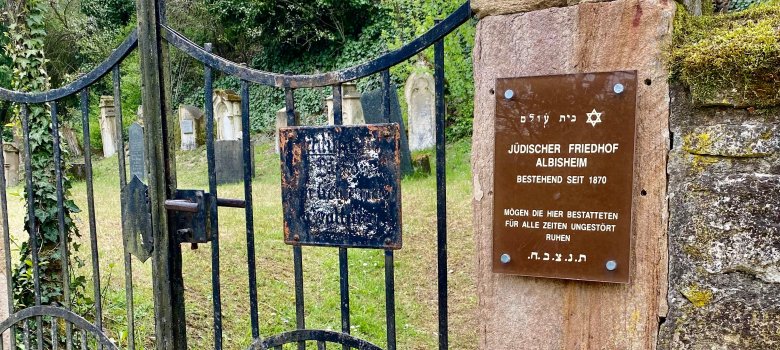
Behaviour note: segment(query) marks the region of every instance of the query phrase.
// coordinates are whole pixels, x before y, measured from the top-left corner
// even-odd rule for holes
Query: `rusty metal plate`
[[[283,204],[285,225],[284,235],[286,244],[393,249],[400,249],[402,245],[399,133],[398,124],[376,124],[364,126],[292,127],[280,129]]]
[[[493,244],[493,272],[540,277],[620,283],[628,283],[630,277],[635,133],[636,123],[635,119],[637,80],[635,71],[498,79],[494,90],[496,95]]]
[[[122,205],[123,231],[123,239],[125,246],[129,252],[137,257],[140,261],[144,262],[150,257],[154,247],[154,240],[152,234],[152,227],[151,212],[148,194],[148,188],[137,176],[133,176],[131,181],[126,185],[123,191]]]

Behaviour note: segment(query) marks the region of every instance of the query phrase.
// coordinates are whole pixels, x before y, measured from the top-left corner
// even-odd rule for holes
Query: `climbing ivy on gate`
[[[38,244],[42,304],[64,304],[64,300],[58,217],[58,208],[53,157],[53,143],[50,114],[47,105],[29,105],[30,149],[30,158],[32,174],[34,201],[25,205],[34,207],[34,218],[25,217],[26,224],[34,219]],[[12,62],[11,89],[19,91],[45,91],[50,87],[44,50],[44,39],[46,34],[44,14],[46,3],[40,0],[10,0],[4,15],[7,25],[7,40],[3,49]],[[65,231],[71,254],[70,273],[71,297],[76,306],[87,307],[90,303],[84,291],[86,280],[83,276],[78,277],[74,275],[83,262],[78,255],[80,246],[76,240],[80,235],[71,215],[81,211],[72,199],[66,199],[70,195],[71,181],[65,175],[63,181],[66,198],[64,203]],[[34,305],[34,287],[30,241],[23,241],[20,246],[20,258],[13,270],[14,298],[16,310]],[[63,161],[60,165],[65,169],[66,148],[63,146]],[[25,187],[23,196],[26,200],[29,189]],[[21,114],[17,105],[16,116]],[[24,229],[30,234],[28,224]]]

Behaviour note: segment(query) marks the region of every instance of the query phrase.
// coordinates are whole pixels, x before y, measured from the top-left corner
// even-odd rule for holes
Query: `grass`
[[[434,349],[437,343],[436,187],[435,176],[415,176],[402,181],[403,203],[404,247],[395,254],[396,310],[399,349]],[[260,334],[267,336],[295,329],[292,247],[283,244],[279,159],[272,149],[274,143],[265,141],[256,145],[256,177],[253,184],[256,262]],[[476,304],[471,211],[470,141],[464,140],[448,146],[447,171],[449,256],[450,340],[452,349],[476,349]],[[125,287],[119,192],[116,157],[111,157],[94,163],[94,182],[105,326],[112,338],[122,345],[127,345]],[[220,271],[225,349],[247,349],[252,341],[249,313],[247,251],[244,209],[220,209]],[[385,332],[384,255],[382,251],[350,249],[349,256],[352,334],[383,347],[386,343]],[[307,328],[340,330],[338,249],[331,248],[304,247],[304,276]],[[184,246],[183,259],[189,349],[213,349],[213,309],[211,271],[211,246],[203,243],[196,251]],[[133,258],[134,305],[137,348],[152,348],[154,343],[154,314],[150,265]],[[178,188],[208,189],[204,149],[177,153]],[[84,212],[78,215],[77,220],[85,246],[80,254],[90,260],[88,240],[89,236],[85,182],[74,184],[72,195]],[[13,232],[22,232],[24,204],[17,195],[10,198],[9,208]],[[243,198],[243,184],[219,186],[220,198]],[[79,272],[91,277],[91,266],[86,266]]]

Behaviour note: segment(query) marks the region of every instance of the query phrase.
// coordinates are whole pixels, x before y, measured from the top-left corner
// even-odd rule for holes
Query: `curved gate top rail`
[[[433,27],[429,31],[397,50],[385,54],[371,61],[338,71],[311,75],[288,75],[252,69],[210,53],[167,25],[161,25],[164,38],[172,45],[199,61],[222,72],[253,83],[281,88],[307,88],[328,86],[355,80],[378,73],[414,56],[443,38],[471,18],[470,2],[466,2],[447,18]],[[0,88],[0,100],[18,103],[41,103],[53,101],[72,95],[89,86],[107,74],[137,47],[138,33],[135,29],[110,56],[93,70],[65,86],[42,92],[23,92]]]
[[[355,80],[375,74],[394,66],[412,57],[440,40],[471,18],[472,12],[468,0],[443,21],[437,24],[424,34],[397,50],[385,54],[373,60],[346,69],[319,74],[309,75],[288,75],[257,70],[235,63],[208,52],[167,25],[163,25],[163,36],[171,44],[195,59],[213,68],[225,73],[253,83],[281,88],[309,88],[330,86]]]
[[[24,92],[16,91],[0,88],[0,100],[2,100],[19,103],[41,103],[53,101],[75,94],[81,90],[91,85],[110,72],[113,67],[120,63],[137,47],[138,37],[137,29],[133,31],[107,59],[91,71],[65,86],[43,92]]]

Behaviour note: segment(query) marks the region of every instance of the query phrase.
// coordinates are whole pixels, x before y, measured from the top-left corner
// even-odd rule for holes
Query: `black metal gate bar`
[[[303,278],[303,268],[302,247],[298,245],[293,246],[294,278],[296,309],[296,329],[301,330],[305,329],[305,306]],[[295,120],[295,113],[294,94],[292,89],[287,85],[285,89],[285,102],[288,121],[288,126],[294,126],[297,124]],[[298,350],[305,350],[305,342],[302,341],[298,343]]]
[[[212,283],[213,305],[214,333],[214,349],[221,350],[223,346],[222,341],[223,328],[222,323],[221,286],[220,277],[219,224],[218,215],[217,201],[212,201],[209,210],[211,212],[212,248]],[[214,136],[213,101],[213,78],[211,66],[204,65],[204,103],[206,122],[206,140],[209,192],[212,198],[218,198],[218,191],[216,175]],[[204,48],[207,52],[211,52],[212,48],[212,43],[205,43]]]
[[[438,284],[439,300],[438,304],[439,320],[439,348],[443,350],[448,349],[448,289],[447,224],[446,195],[446,148],[445,129],[444,78],[444,40],[443,37],[434,44],[435,87],[436,103],[436,155],[437,211]]]
[[[350,334],[351,329],[350,314],[350,303],[349,280],[349,267],[348,252],[347,248],[339,247],[339,265],[340,275],[339,282],[340,286],[341,322],[342,333]],[[347,346],[343,344],[343,350],[348,350]]]
[[[175,196],[176,184],[175,153],[173,154],[172,134],[167,124],[170,107],[167,76],[165,70],[168,64],[167,47],[162,41],[160,34],[164,13],[161,9],[161,1],[151,0],[137,0],[136,5],[137,11],[139,56],[141,67],[143,111],[149,178],[148,192],[153,226],[154,248],[152,255],[153,284],[155,311],[155,330],[158,350],[182,350],[187,348],[185,309],[184,304],[181,247],[177,237],[171,231],[172,223],[164,205],[165,201]]]
[[[25,349],[31,349],[30,339],[29,332],[29,319],[24,320],[23,329],[23,342]]]
[[[250,133],[249,112],[250,105],[249,100],[249,86],[247,81],[241,81],[241,88],[242,139],[243,147],[244,171],[245,208],[246,222],[247,259],[249,287],[250,307],[250,313],[253,338],[259,338],[258,304],[257,295],[257,286],[254,229],[253,197],[252,190],[253,177],[251,137]]]
[[[348,249],[344,247],[338,247],[339,257],[339,274],[340,294],[341,316],[342,332],[347,334],[351,333],[349,277],[349,268]],[[343,125],[343,102],[342,98],[343,88],[342,84],[335,84],[332,89],[332,93],[333,97],[332,101],[333,111],[334,125]],[[347,350],[350,348],[345,344],[342,345],[343,350]]]
[[[14,314],[14,301],[13,294],[14,287],[12,275],[11,256],[9,217],[7,202],[5,166],[0,166],[0,196],[0,209],[2,213],[3,243],[5,254],[6,279],[7,287],[6,291],[8,298],[8,303],[7,308],[10,315]],[[6,102],[0,111],[0,164],[5,165],[3,135],[5,131],[5,125],[7,122],[8,110],[11,104]],[[10,345],[11,349],[16,349],[16,326],[10,327]],[[0,344],[5,343],[0,340]],[[3,333],[0,333],[1,338]]]
[[[124,189],[127,184],[127,180],[125,163],[124,140],[122,136],[123,124],[123,117],[121,101],[121,76],[119,62],[113,67],[112,72],[114,95],[114,100],[116,112],[116,127],[121,137],[117,137],[118,163],[120,190],[120,198],[124,198]],[[135,349],[134,301],[133,296],[133,287],[132,256],[128,249],[127,244],[123,244],[123,255],[125,271],[125,297],[127,308],[126,312],[128,333],[128,349]],[[126,218],[124,216],[124,211],[119,212],[123,222]],[[83,117],[88,118],[88,109],[87,114]],[[124,231],[124,226],[119,228]]]
[[[34,292],[35,306],[41,306],[41,295],[39,269],[38,244],[36,225],[34,201],[34,190],[32,176],[30,135],[29,112],[27,104],[22,104],[21,108],[23,129],[25,148],[25,168],[27,187],[28,218],[27,223],[30,236],[30,247],[33,266]],[[42,342],[43,336],[41,327],[36,327],[38,348],[42,350]],[[38,325],[42,324],[40,316],[36,316],[36,321]],[[26,322],[27,329],[29,330],[29,326]],[[28,350],[30,347],[26,343]]]
[[[56,183],[57,213],[60,247],[60,256],[62,267],[63,301],[63,307],[70,311],[71,307],[70,282],[68,261],[69,257],[69,252],[67,240],[67,236],[65,231],[63,182],[62,173],[62,164],[59,134],[58,105],[56,100],[49,103],[50,107],[52,125],[51,129],[53,144],[55,179]],[[66,322],[66,345],[68,350],[70,350],[73,339],[72,336],[72,325]],[[44,325],[40,322],[37,326],[40,328]]]
[[[56,321],[52,316],[50,319],[51,326],[50,329],[51,342],[53,350],[58,350],[59,345],[57,339],[58,338],[58,334],[56,326]]]
[[[102,297],[101,292],[99,255],[97,235],[94,195],[92,156],[90,147],[85,147],[84,151],[86,184],[90,238],[93,279],[93,283],[95,302],[95,325],[98,329],[102,329]],[[88,90],[86,88],[81,91],[81,103],[82,121],[86,118],[88,122],[82,122],[83,128],[84,135],[90,135],[90,129],[88,121],[89,115]],[[123,158],[123,149],[118,148],[117,151],[118,158]],[[121,109],[121,104],[115,101],[115,110]],[[122,128],[116,129],[121,135],[117,139],[121,139]],[[98,343],[98,349],[102,349],[102,345]],[[121,116],[116,118],[121,121]],[[121,115],[121,111],[116,114]]]
[[[389,249],[385,251],[385,274],[386,314],[387,350],[396,350],[396,328],[395,305],[394,252]],[[391,122],[390,117],[390,94],[393,93],[391,84],[389,68],[381,72],[383,99],[383,117],[385,122]]]

